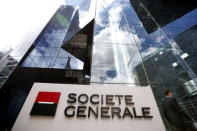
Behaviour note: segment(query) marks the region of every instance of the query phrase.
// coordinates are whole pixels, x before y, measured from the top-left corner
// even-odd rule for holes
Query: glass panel
[[[98,2],[97,0],[96,16],[96,21],[104,21],[117,22],[121,19],[122,15],[122,8],[120,7],[120,3],[116,0],[107,0],[109,1],[103,0],[99,0]]]
[[[143,64],[145,68],[148,75],[149,80],[154,83],[156,82],[158,78],[158,76],[161,78],[163,86],[164,85],[181,85],[185,82],[192,79],[196,78],[195,74],[194,76],[194,71],[189,66],[186,61],[189,59],[188,55],[190,54],[181,52],[180,50],[176,48],[164,47],[163,48],[159,47],[140,47],[145,49],[144,50],[140,50],[141,55],[143,58]],[[192,57],[196,56],[194,55],[190,56]]]
[[[139,55],[138,51],[135,45],[131,45],[113,44],[102,44],[96,43],[93,47],[93,54],[92,67],[92,71],[91,82],[106,83],[136,83],[136,85],[142,85],[142,84],[139,83],[144,83],[143,85],[146,85],[146,78],[140,82],[139,81],[138,75],[135,68],[133,67],[139,63],[141,63],[141,59]],[[140,72],[145,76],[144,71]]]
[[[80,59],[72,58],[70,62],[71,69],[83,70],[84,64],[85,63],[79,60]]]
[[[55,62],[54,68],[66,68],[66,63],[67,65],[68,58],[57,58]]]
[[[28,56],[25,61],[24,61],[22,66],[27,67],[31,67],[31,64],[33,60],[34,56]]]
[[[68,0],[66,3],[68,4],[66,5],[73,5],[71,6],[75,8],[75,10],[74,14],[71,24],[69,26],[68,30],[66,34],[66,37],[64,39],[64,43],[68,42],[72,37],[73,37],[82,29],[93,20],[95,16],[96,0],[82,0],[72,1]]]
[[[131,32],[126,23],[126,21],[122,20],[121,19],[120,23],[115,23],[103,22],[97,22],[95,23],[94,34],[94,42],[97,44],[102,43],[106,43],[111,44],[109,43],[124,44],[135,44],[135,41]]]
[[[83,69],[83,62],[79,61],[78,59],[61,48],[62,43],[64,38],[66,34],[67,29],[71,27],[69,27],[71,20],[73,23],[73,19],[71,19],[71,16],[75,13],[76,9],[74,7],[70,6],[61,6],[56,13],[49,22],[42,33],[40,35],[34,43],[35,47],[31,52],[22,65],[22,66],[27,67],[47,68],[58,68],[65,69],[70,68],[79,69]],[[78,68],[78,65],[74,66],[69,64],[74,63],[81,65]],[[68,64],[68,57],[72,58]]]

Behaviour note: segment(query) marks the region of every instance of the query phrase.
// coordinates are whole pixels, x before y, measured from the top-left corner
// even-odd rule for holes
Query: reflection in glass
[[[164,94],[163,92],[166,87],[172,91],[179,104],[186,113],[192,118],[197,120],[197,75],[197,43],[197,10],[192,7],[185,10],[181,10],[187,5],[177,6],[177,10],[173,6],[174,1],[152,0],[96,0],[68,0],[65,5],[60,7],[33,44],[30,52],[22,63],[22,67],[29,67],[46,69],[47,68],[53,68],[61,72],[60,77],[63,73],[63,79],[59,79],[61,83],[65,82],[64,76],[71,78],[72,82],[84,83],[82,77],[86,76],[87,80],[91,79],[91,84],[113,84],[130,85],[140,87],[151,87],[159,107],[160,108]],[[21,50],[17,53],[6,49],[6,51],[0,53],[0,86],[3,84],[23,56],[20,52],[27,52]],[[162,8],[167,4],[172,10]],[[75,79],[76,75],[81,78]],[[169,126],[165,128],[169,131]],[[162,1],[166,4],[161,5]],[[25,48],[29,47],[24,44]],[[91,51],[93,45],[93,52]],[[168,122],[164,121],[167,125]],[[85,72],[79,72],[83,70]]]
[[[71,59],[78,59],[61,48],[62,43],[67,31],[70,27],[70,22],[72,22],[72,15],[75,14],[76,10],[74,7],[70,6],[61,6],[45,28],[45,30],[41,33],[39,38],[34,42],[35,47],[31,52],[24,62],[22,66],[25,67],[49,68],[69,69],[73,67],[79,70],[83,69],[83,62],[79,60],[75,60],[81,62],[76,62],[75,66],[72,66],[73,61],[75,61]]]
[[[139,63],[141,63],[141,59],[135,45],[131,45],[113,44],[108,44],[96,43],[96,44],[93,48],[93,52],[92,69],[92,73],[91,82],[102,83],[134,83],[139,84],[138,78],[134,75],[136,73],[134,67]]]

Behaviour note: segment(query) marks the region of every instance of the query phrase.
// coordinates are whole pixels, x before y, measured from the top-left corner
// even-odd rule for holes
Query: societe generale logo
[[[36,115],[41,116],[54,116],[56,112],[57,106],[59,101],[60,95],[62,93],[58,92],[48,92],[40,91],[38,94],[31,111],[30,114],[32,116]]]

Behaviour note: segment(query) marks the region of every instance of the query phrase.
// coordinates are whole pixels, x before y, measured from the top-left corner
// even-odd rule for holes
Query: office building
[[[161,100],[164,96],[163,92],[165,88],[170,89],[175,95],[181,107],[192,119],[197,120],[197,63],[196,59],[197,55],[197,12],[195,0],[182,1],[176,0],[96,0],[67,0],[65,5],[61,5],[54,14],[38,36],[33,41],[31,36],[25,39],[19,48],[6,50],[0,52],[0,94],[2,107],[0,111],[2,129],[11,128],[34,82],[51,83],[78,84],[84,84],[89,85],[99,84],[104,86],[111,85],[134,86],[141,88],[151,87],[158,105],[160,109]],[[168,129],[168,123],[164,120],[167,131]]]

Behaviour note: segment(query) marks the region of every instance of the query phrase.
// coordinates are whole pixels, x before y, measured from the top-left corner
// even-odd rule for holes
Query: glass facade
[[[178,103],[183,111],[194,120],[197,120],[197,64],[196,60],[197,42],[197,12],[195,0],[183,1],[171,0],[173,1],[159,0],[80,0],[68,0],[65,5],[61,5],[57,11],[36,39],[32,44],[21,44],[20,48],[6,51],[0,53],[0,78],[1,94],[8,96],[14,94],[14,97],[9,98],[9,103],[4,102],[6,107],[0,111],[11,109],[17,106],[19,111],[32,84],[28,83],[19,89],[17,81],[46,82],[82,84],[93,84],[112,85],[119,84],[125,86],[137,87],[142,88],[151,87],[161,113],[167,131],[173,130],[163,115],[162,106],[162,100],[164,96],[164,91],[166,88],[172,91]],[[17,93],[9,93],[16,90],[21,91],[25,91],[24,99]],[[21,99],[21,104],[17,105],[13,99]],[[11,122],[7,127],[10,128],[17,114],[17,111]],[[24,72],[24,76],[20,75]],[[17,89],[12,88],[17,86]]]
[[[24,67],[28,67],[49,68],[54,68],[65,69],[69,68],[74,69],[83,69],[83,62],[78,59],[74,56],[65,51],[61,48],[62,43],[65,36],[68,28],[71,21],[72,15],[77,13],[77,10],[72,6],[65,6],[67,7],[61,6],[56,13],[49,22],[49,23],[45,28],[38,39],[34,42],[33,47],[33,49],[25,60],[22,65]]]

